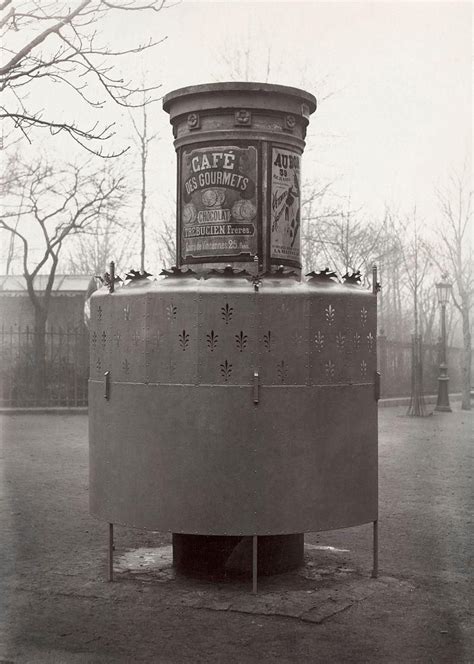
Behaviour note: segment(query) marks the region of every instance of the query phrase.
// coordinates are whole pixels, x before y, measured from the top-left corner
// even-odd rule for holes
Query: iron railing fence
[[[412,342],[390,340],[385,336],[377,336],[378,365],[381,376],[381,394],[382,398],[410,396],[411,386]],[[440,344],[422,344],[423,394],[437,394],[440,359]],[[462,392],[462,348],[449,347],[447,351],[447,358],[450,392]]]
[[[45,337],[45,377],[43,390],[38,394],[38,384],[35,378],[35,330],[29,327],[21,329],[2,326],[0,330],[0,407],[49,407],[53,406],[70,407],[87,406],[88,398],[89,354],[89,334],[86,327],[70,329],[48,328]],[[378,362],[381,375],[381,397],[402,397],[410,395],[411,383],[411,343],[396,341],[378,336]],[[437,390],[440,358],[439,345],[425,345],[423,347],[423,390],[425,394],[436,394]],[[447,353],[450,392],[460,392],[462,351],[457,348],[449,348]]]
[[[89,336],[87,328],[64,329],[51,327],[45,333],[45,350],[44,379],[40,383],[37,379],[35,356],[36,331],[28,326],[22,329],[2,326],[0,332],[0,407],[70,407],[87,406],[87,400],[89,369]]]

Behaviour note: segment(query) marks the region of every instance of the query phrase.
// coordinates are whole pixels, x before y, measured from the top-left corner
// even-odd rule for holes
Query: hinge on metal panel
[[[253,400],[254,404],[258,404],[259,402],[259,375],[258,371],[254,370],[253,379]]]
[[[380,372],[375,372],[374,391],[375,400],[377,401],[380,399],[381,387],[381,376]]]
[[[104,374],[105,386],[104,398],[107,400],[111,399],[110,398],[110,371],[106,371]]]

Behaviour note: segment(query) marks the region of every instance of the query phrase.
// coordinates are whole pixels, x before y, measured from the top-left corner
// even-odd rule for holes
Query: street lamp
[[[452,286],[447,280],[447,274],[442,275],[442,281],[436,284],[438,298],[438,302],[441,308],[441,345],[440,362],[438,382],[438,391],[437,404],[435,410],[445,412],[452,412],[450,408],[448,386],[449,380],[447,368],[446,351],[446,306],[449,300]]]

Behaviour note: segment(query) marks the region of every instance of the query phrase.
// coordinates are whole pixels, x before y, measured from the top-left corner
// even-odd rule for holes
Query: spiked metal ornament
[[[142,272],[135,270],[131,269],[126,275],[126,280],[128,280],[132,282],[144,279],[152,275],[145,270]]]
[[[322,283],[338,282],[338,278],[336,273],[328,269],[330,268],[326,268],[318,272],[312,271],[305,275],[310,278],[310,281],[316,281]]]
[[[345,284],[352,285],[361,285],[361,274],[359,270],[351,273],[347,272],[343,277],[343,281]]]
[[[267,276],[283,278],[287,278],[298,277],[297,273],[293,270],[286,269],[281,265],[275,270],[266,272],[262,276],[268,277]]]
[[[249,277],[251,276],[249,272],[245,269],[239,270],[233,268],[233,267],[229,265],[222,269],[211,269],[208,273],[207,277],[219,276],[223,276],[228,278]]]
[[[193,276],[197,277],[196,272],[190,269],[183,269],[173,266],[169,269],[163,269],[160,274],[160,276],[180,278]]]

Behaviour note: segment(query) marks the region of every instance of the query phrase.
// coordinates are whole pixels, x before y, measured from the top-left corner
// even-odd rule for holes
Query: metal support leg
[[[113,528],[113,524],[109,522],[109,531],[108,554],[108,581],[111,582],[113,581],[113,551],[114,547]]]
[[[378,578],[378,522],[377,520],[373,522],[373,563],[372,578]]]
[[[258,536],[254,534],[253,538],[252,547],[252,590],[253,594],[257,594],[257,574],[258,552]]]

